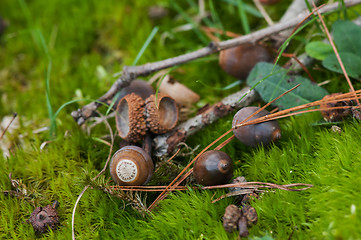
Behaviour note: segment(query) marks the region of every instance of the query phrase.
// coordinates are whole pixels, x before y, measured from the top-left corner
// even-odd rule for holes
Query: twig
[[[253,1],[257,8],[260,12],[269,26],[274,25],[274,23],[266,11],[263,6],[259,1],[260,0],[253,0]]]
[[[0,139],[2,139],[8,129],[17,116],[17,115],[16,111],[13,115],[12,119],[10,121],[0,136]]]
[[[286,22],[280,22],[269,27],[244,36],[217,43],[210,43],[208,46],[190,53],[171,58],[161,61],[146,64],[138,66],[125,66],[123,69],[122,75],[103,96],[98,99],[98,100],[87,105],[82,108],[72,112],[73,117],[79,125],[83,124],[89,117],[93,115],[95,110],[105,102],[110,99],[112,99],[119,90],[127,85],[138,76],[145,76],[157,71],[177,65],[183,64],[196,59],[207,56],[225,49],[231,48],[247,42],[255,42],[268,36],[296,26],[299,22],[303,20],[307,14],[301,14],[300,16],[292,18],[292,19]],[[335,10],[339,7],[339,3],[335,3],[324,6],[319,12],[324,13]],[[361,0],[350,0],[345,2],[345,6],[348,7],[356,5],[361,3]]]

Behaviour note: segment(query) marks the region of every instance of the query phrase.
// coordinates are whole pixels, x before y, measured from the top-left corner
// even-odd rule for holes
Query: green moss
[[[1,191],[13,189],[8,174],[24,183],[30,198],[18,199],[0,194],[0,238],[27,239],[41,238],[48,239],[70,239],[72,209],[79,193],[103,167],[109,151],[107,146],[92,139],[109,133],[100,123],[89,136],[79,128],[70,116],[70,112],[87,103],[86,100],[67,106],[57,117],[58,135],[40,151],[41,144],[49,139],[48,132],[37,133],[33,131],[49,125],[48,112],[45,102],[45,79],[48,60],[39,41],[37,33],[43,36],[52,61],[52,69],[50,75],[50,99],[54,111],[70,100],[79,98],[79,89],[84,98],[94,99],[106,92],[115,79],[111,75],[133,62],[145,40],[156,24],[161,29],[142,56],[138,64],[165,59],[203,47],[203,43],[192,31],[174,32],[175,27],[189,23],[184,19],[175,17],[179,14],[169,1],[156,1],[169,9],[169,15],[160,20],[150,20],[147,15],[148,8],[152,3],[148,1],[78,1],[62,0],[48,1],[2,0],[0,4],[0,15],[9,21],[10,25],[4,35],[0,37],[0,116],[10,115],[15,111],[19,113],[20,127],[15,132],[6,134],[13,144],[11,157],[0,157],[0,187]],[[260,181],[284,184],[300,182],[313,184],[314,188],[301,192],[271,191],[263,194],[253,205],[259,214],[259,223],[250,229],[251,238],[271,239],[287,239],[292,233],[293,239],[332,239],[336,238],[355,239],[361,238],[359,209],[360,205],[360,131],[361,123],[349,121],[340,126],[344,130],[340,135],[323,126],[311,126],[321,118],[318,113],[281,120],[282,140],[267,148],[260,147],[251,149],[234,140],[223,149],[235,160],[235,175],[243,175],[250,181]],[[161,202],[158,208],[145,218],[131,208],[127,203],[96,189],[87,189],[79,204],[75,216],[76,239],[237,239],[237,233],[229,234],[222,229],[222,216],[227,205],[234,202],[234,198],[227,198],[212,205],[211,201],[226,192],[221,190],[175,192]],[[203,102],[213,104],[237,89],[221,91],[216,88],[227,86],[236,80],[220,71],[215,55],[207,59],[182,65],[173,71],[174,77],[200,94]],[[60,227],[42,236],[37,236],[31,226],[25,223],[35,207],[50,204],[55,200],[59,201]],[[195,151],[190,155],[173,159],[179,165],[184,167],[198,152],[231,127],[232,116],[227,116],[188,139],[186,144]],[[239,15],[236,6],[227,1],[212,1],[225,30],[239,32]],[[334,73],[312,70],[318,82],[328,79],[333,80],[325,87],[332,92],[349,90],[346,82]],[[178,3],[186,15],[193,16],[198,13],[196,1],[190,0]],[[247,14],[252,30],[266,25],[262,19]],[[267,7],[273,19],[277,19],[285,8],[285,4],[280,7]],[[145,203],[150,204],[157,194],[148,194]],[[218,24],[216,19],[209,18],[207,25]],[[107,171],[101,183],[111,181]],[[302,33],[298,42],[307,41]],[[334,14],[327,18],[333,21],[338,17]],[[349,14],[353,14],[360,9],[354,8]],[[355,88],[359,88],[361,83],[356,83]],[[109,122],[114,127],[114,119]],[[172,37],[164,38],[165,34]]]

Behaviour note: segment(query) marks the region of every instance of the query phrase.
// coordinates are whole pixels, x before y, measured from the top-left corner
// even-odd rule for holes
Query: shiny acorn
[[[281,136],[281,132],[280,127],[277,121],[275,120],[260,123],[251,125],[243,126],[235,128],[240,123],[261,108],[255,107],[244,107],[236,113],[234,117],[232,122],[233,132],[237,139],[247,146],[255,147],[259,145],[267,146],[272,142],[277,141]],[[248,121],[271,114],[267,110],[262,110],[254,116],[248,120]]]
[[[233,175],[233,162],[231,158],[225,153],[221,151],[214,150],[210,150],[205,152],[196,160],[194,165],[193,172],[195,179],[198,184],[209,186],[210,185],[219,185],[228,183],[231,179]]]
[[[117,151],[113,156],[110,163],[110,174],[114,182],[115,182],[119,185],[135,186],[144,185],[148,183],[152,176],[154,172],[154,165],[150,155],[141,148],[137,146],[126,146]]]
[[[252,69],[258,62],[270,62],[273,60],[273,56],[267,48],[259,44],[246,43],[236,47],[224,50],[220,52],[219,60],[219,64],[224,71],[235,78],[245,80]]]

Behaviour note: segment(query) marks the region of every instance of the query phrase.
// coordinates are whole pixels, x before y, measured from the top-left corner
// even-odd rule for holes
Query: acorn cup
[[[176,126],[178,119],[178,109],[175,100],[166,94],[160,93],[156,95],[152,95],[145,100],[145,117],[147,126],[150,131],[155,134],[162,134],[167,132],[171,130]]]
[[[116,125],[118,132],[119,136],[123,139],[130,142],[137,142],[141,140],[145,135],[147,130],[146,123],[144,117],[144,107],[145,103],[143,99],[139,96],[134,93],[132,93],[123,97],[119,102],[116,109],[116,113],[115,117],[116,121]]]

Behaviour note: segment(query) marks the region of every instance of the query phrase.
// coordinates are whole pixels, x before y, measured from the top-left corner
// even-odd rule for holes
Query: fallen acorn
[[[237,139],[244,144],[248,146],[255,147],[259,145],[267,146],[272,142],[276,141],[281,138],[281,132],[279,124],[276,120],[268,121],[256,124],[238,127],[236,129],[235,127],[254,113],[260,109],[259,107],[244,107],[237,112],[234,117],[232,122],[233,132]],[[248,120],[247,121],[253,120],[270,114],[268,111],[263,109]]]
[[[197,183],[199,184],[208,186],[213,185],[217,185],[224,184],[228,183],[231,179],[233,175],[233,162],[229,155],[224,152],[215,150],[210,150],[205,152],[196,160],[194,164],[193,173]]]
[[[26,222],[31,223],[36,233],[44,233],[48,231],[50,229],[55,230],[59,224],[59,220],[58,213],[56,209],[58,205],[58,201],[53,201],[55,202],[51,205],[47,205],[44,207],[37,207],[31,214],[30,219]]]

